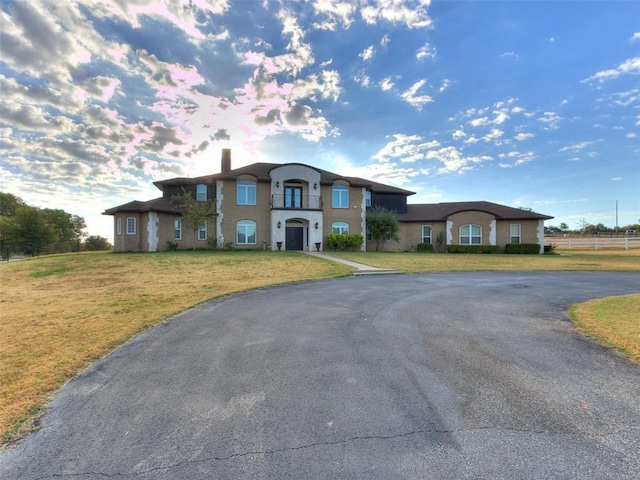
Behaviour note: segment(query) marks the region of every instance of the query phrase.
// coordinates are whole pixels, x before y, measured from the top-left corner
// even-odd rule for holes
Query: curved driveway
[[[194,308],[139,336],[69,383],[55,398],[40,431],[0,454],[1,479],[69,478],[170,479],[552,479],[640,479],[640,368],[577,333],[567,318],[567,305],[591,298],[640,291],[640,273],[559,272],[531,273],[489,272],[355,277],[274,287],[228,297]]]

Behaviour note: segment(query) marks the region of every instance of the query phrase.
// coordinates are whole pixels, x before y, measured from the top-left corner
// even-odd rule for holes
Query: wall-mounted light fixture
[[[282,222],[278,221],[277,226],[278,229],[282,228],[281,227],[281,223]]]
[[[276,188],[279,188],[279,181],[276,181]]]
[[[315,229],[318,229],[319,227],[319,223],[317,222],[315,222]]]
[[[317,189],[317,183],[313,183],[315,184],[313,186],[314,190]]]

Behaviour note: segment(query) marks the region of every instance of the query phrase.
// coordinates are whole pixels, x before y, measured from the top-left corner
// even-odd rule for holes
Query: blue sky
[[[111,218],[100,215],[107,208],[133,200],[148,200],[161,194],[151,182],[177,176],[195,176],[219,172],[221,148],[232,148],[232,168],[256,162],[301,162],[342,174],[362,177],[416,191],[410,203],[487,200],[551,215],[575,229],[581,220],[615,226],[617,200],[620,226],[640,222],[640,3],[633,1],[490,1],[319,0],[315,1],[131,1],[3,0],[0,6],[0,190],[18,195],[30,205],[62,209],[86,218],[89,233],[113,238]]]

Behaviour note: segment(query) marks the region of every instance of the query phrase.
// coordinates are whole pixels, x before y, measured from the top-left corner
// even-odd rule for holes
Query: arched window
[[[342,185],[334,185],[332,189],[332,208],[349,208],[349,191],[347,187]]]
[[[345,222],[336,222],[332,224],[332,233],[335,234],[348,234],[349,232],[349,225]]]
[[[460,227],[459,232],[459,244],[464,245],[478,244],[478,245],[482,243],[482,227],[477,225],[469,224]]]
[[[256,183],[252,181],[237,181],[237,205],[256,205]]]
[[[197,186],[196,195],[196,200],[199,201],[206,201],[207,199],[207,185],[202,184],[198,184]]]
[[[251,220],[241,220],[237,222],[237,236],[236,243],[239,245],[243,245],[256,244],[256,222]]]

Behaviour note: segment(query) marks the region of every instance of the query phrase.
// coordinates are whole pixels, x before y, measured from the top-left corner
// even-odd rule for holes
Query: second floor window
[[[207,185],[202,184],[198,184],[197,187],[196,200],[199,201],[206,201],[207,199]]]
[[[367,190],[365,192],[365,207],[371,207],[372,203],[371,198],[371,191]]]
[[[349,191],[346,186],[338,185],[334,185],[332,191],[332,208],[349,208]]]
[[[256,186],[255,182],[249,181],[238,181],[237,184],[237,205],[256,205]]]

